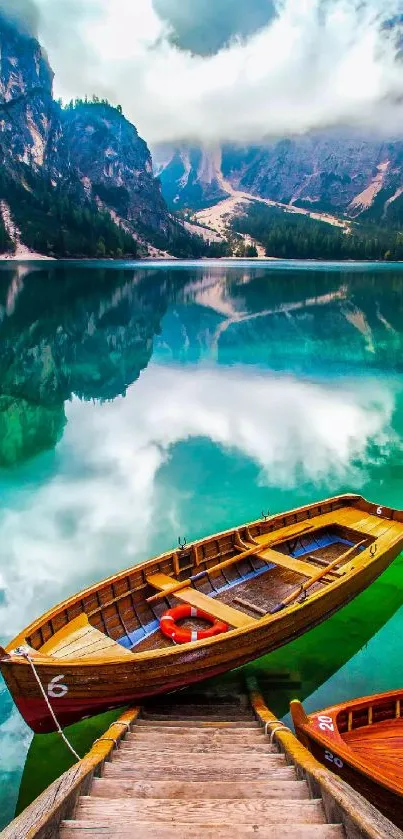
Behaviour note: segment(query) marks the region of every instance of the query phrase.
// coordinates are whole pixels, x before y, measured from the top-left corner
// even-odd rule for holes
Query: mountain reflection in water
[[[402,468],[403,397],[400,376],[403,354],[403,271],[394,266],[339,267],[260,264],[145,266],[65,263],[29,266],[5,264],[0,270],[0,482],[3,503],[0,512],[0,640],[8,639],[33,617],[82,586],[169,547],[183,534],[189,540],[260,516],[262,509],[274,512],[351,489],[393,506],[403,507]],[[389,620],[403,602],[395,566],[368,592],[313,633],[255,665],[261,674],[280,667],[299,672],[302,698],[319,687],[350,659],[360,663],[360,647]],[[12,803],[25,754],[27,733],[4,690],[0,695],[0,776]],[[349,675],[348,693],[354,695],[354,680]],[[358,680],[361,694],[366,672]]]

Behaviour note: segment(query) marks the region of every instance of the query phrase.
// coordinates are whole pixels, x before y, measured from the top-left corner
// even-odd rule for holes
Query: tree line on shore
[[[259,202],[254,202],[249,206],[244,214],[233,219],[231,227],[234,232],[250,236],[263,244],[266,255],[280,258],[340,260],[395,261],[403,260],[403,230],[387,228],[369,224],[362,227],[353,222],[349,231],[302,215],[287,213],[275,207],[270,207]]]

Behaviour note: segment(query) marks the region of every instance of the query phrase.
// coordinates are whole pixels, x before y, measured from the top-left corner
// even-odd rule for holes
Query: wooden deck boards
[[[353,730],[342,735],[345,744],[370,768],[374,766],[393,780],[401,779],[403,782],[403,719],[378,723]]]
[[[41,654],[48,655],[60,659],[72,657],[82,658],[95,656],[107,659],[126,659],[133,656],[131,652],[103,633],[99,631],[90,624],[86,615],[82,614],[68,623],[47,642],[40,649]]]

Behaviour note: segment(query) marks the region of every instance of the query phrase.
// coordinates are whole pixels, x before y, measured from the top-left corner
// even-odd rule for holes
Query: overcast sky
[[[149,142],[186,140],[254,142],[268,136],[288,135],[331,126],[349,126],[401,134],[403,127],[403,62],[399,52],[402,0],[35,0],[40,13],[38,28],[42,43],[46,46],[56,75],[56,94],[66,98],[95,92],[122,104],[125,112]],[[0,0],[11,5],[33,5],[32,0]]]

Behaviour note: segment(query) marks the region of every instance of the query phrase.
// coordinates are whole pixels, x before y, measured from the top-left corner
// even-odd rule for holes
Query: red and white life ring
[[[160,619],[160,627],[163,634],[177,643],[186,643],[209,638],[228,631],[228,625],[222,621],[215,618],[204,611],[186,604],[183,604],[167,611]],[[212,624],[209,628],[203,629],[193,630],[189,628],[178,626],[176,622],[191,617],[196,617],[207,621]]]

